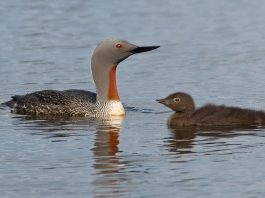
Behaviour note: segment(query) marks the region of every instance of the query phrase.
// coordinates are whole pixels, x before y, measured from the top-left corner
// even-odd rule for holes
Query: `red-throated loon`
[[[119,63],[128,57],[134,54],[154,50],[160,46],[153,46],[139,47],[124,40],[114,39],[107,39],[98,44],[93,53],[91,60],[91,69],[96,89],[96,93],[83,90],[66,90],[62,91],[52,90],[44,90],[31,93],[24,95],[16,95],[12,97],[12,100],[4,103],[6,105],[12,108],[12,112],[19,114],[41,116],[68,116],[93,117],[116,116],[121,116],[125,114],[124,109],[119,97],[116,82],[116,68]]]
[[[171,126],[236,126],[240,127],[242,126],[261,125],[265,125],[265,112],[261,111],[257,111],[249,109],[244,109],[236,107],[228,107],[223,105],[219,105],[209,104],[199,108],[196,111],[195,104],[192,97],[188,94],[183,92],[177,92],[170,95],[163,99],[157,99],[158,102],[163,104],[171,109],[175,111],[168,119],[168,125]]]

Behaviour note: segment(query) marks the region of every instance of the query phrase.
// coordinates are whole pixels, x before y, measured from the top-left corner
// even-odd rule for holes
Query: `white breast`
[[[121,102],[119,101],[100,101],[102,102],[98,101],[97,102],[95,105],[95,108],[92,116],[98,117],[105,116],[121,116],[125,115],[125,111],[123,106]],[[91,113],[90,115],[87,116],[91,116]]]
[[[125,114],[125,111],[123,106],[121,102],[119,101],[112,101],[108,102],[107,108],[108,110],[108,114],[115,116],[120,116]]]

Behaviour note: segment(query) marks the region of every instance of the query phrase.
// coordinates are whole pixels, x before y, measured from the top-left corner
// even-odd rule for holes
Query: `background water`
[[[95,90],[89,69],[90,55],[96,44],[106,38],[121,38],[140,45],[162,45],[158,50],[133,56],[119,65],[117,74],[120,97],[126,105],[127,114],[124,120],[56,120],[52,121],[31,119],[11,114],[7,108],[0,109],[0,197],[24,198],[39,197],[212,197],[265,197],[265,129],[261,128],[240,130],[218,129],[205,131],[201,130],[172,130],[167,128],[166,121],[171,112],[154,100],[176,91],[186,91],[194,97],[198,107],[209,102],[258,109],[265,109],[264,75],[265,71],[265,1],[259,0],[218,1],[206,0],[198,1],[194,0],[138,1],[77,1],[49,0],[44,1],[26,0],[0,1],[0,103],[8,100],[13,94],[22,94],[43,89],[57,89],[61,90],[71,88]]]

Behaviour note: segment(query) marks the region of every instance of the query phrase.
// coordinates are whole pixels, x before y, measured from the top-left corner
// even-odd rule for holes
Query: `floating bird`
[[[168,125],[171,126],[242,126],[261,125],[265,125],[265,112],[261,111],[257,111],[249,109],[244,109],[236,107],[229,107],[221,105],[208,104],[200,108],[196,109],[195,104],[192,97],[188,94],[183,92],[177,92],[170,95],[163,99],[157,99],[157,102],[161,103],[166,106],[175,111],[168,119]]]
[[[130,56],[134,54],[154,50],[160,46],[151,46],[139,47],[124,40],[112,39],[107,39],[98,44],[93,53],[91,60],[91,69],[96,89],[96,93],[84,90],[66,90],[62,91],[52,90],[44,90],[31,93],[24,95],[18,95],[12,96],[12,100],[2,103],[12,108],[12,112],[19,114],[39,116],[51,116],[70,117],[74,116],[79,117],[94,117],[117,116],[121,116],[125,114],[123,106],[120,100],[116,84],[116,69],[118,64]]]

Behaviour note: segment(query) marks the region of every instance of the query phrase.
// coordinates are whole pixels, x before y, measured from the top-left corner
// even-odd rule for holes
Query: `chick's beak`
[[[157,102],[165,105],[169,103],[168,102],[165,98],[163,99],[156,99]]]

